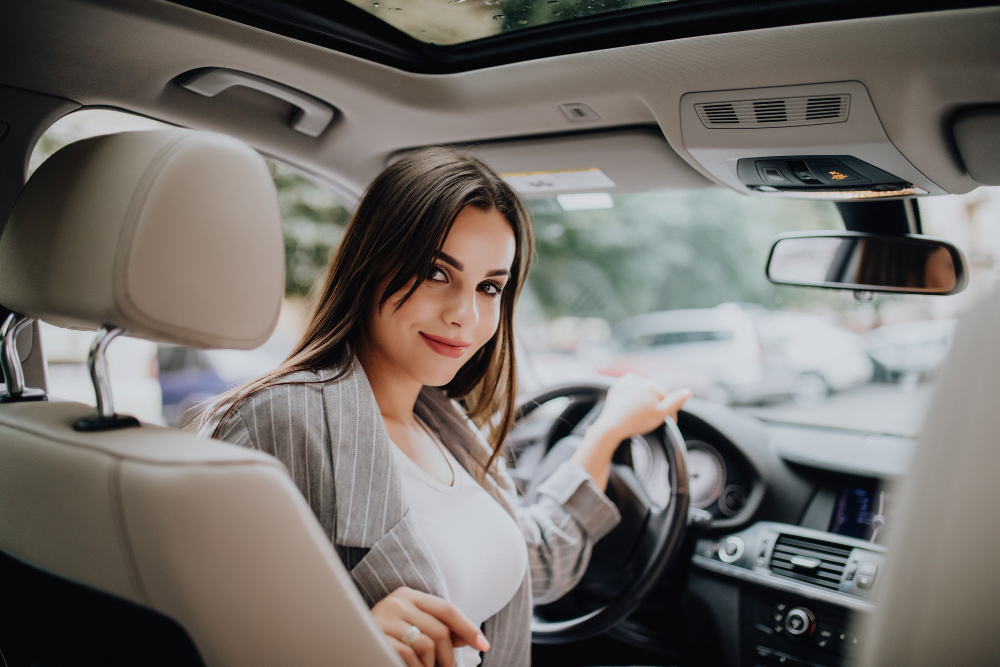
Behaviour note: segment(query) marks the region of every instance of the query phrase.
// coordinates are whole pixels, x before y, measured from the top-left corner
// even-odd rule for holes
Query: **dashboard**
[[[696,658],[698,664],[726,667],[766,667],[780,664],[807,667],[849,667],[855,663],[857,652],[864,643],[866,622],[884,571],[887,544],[897,512],[895,483],[906,471],[916,443],[908,438],[763,421],[711,402],[691,398],[679,416],[678,426],[686,442],[692,512],[708,513],[712,520],[689,527],[690,565],[683,578],[664,581],[656,599],[649,599],[615,636],[643,647],[658,643],[662,653]],[[519,451],[512,475],[528,477],[544,456],[538,442],[569,434],[552,423],[567,408],[565,403],[543,416],[518,425],[510,440]],[[639,437],[615,457],[632,465],[654,503],[669,497],[665,456]],[[687,619],[683,633],[669,626],[666,619]]]

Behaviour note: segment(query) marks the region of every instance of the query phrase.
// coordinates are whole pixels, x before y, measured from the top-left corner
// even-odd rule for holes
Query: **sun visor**
[[[681,97],[681,124],[684,146],[693,158],[716,179],[737,191],[772,196],[818,199],[849,200],[948,193],[919,172],[888,139],[865,86],[856,80],[812,85],[690,93]]]
[[[954,136],[959,152],[969,174],[975,181],[983,185],[1000,185],[1000,107],[995,106],[966,111],[957,116],[954,123]]]
[[[543,198],[561,194],[594,192],[609,193],[637,192],[672,188],[681,189],[708,187],[714,185],[693,169],[672,149],[658,128],[641,127],[614,131],[539,137],[460,145],[455,147],[484,161],[517,189],[526,198]]]

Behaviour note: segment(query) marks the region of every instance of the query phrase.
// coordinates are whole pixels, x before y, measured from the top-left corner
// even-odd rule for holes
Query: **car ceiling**
[[[684,93],[859,80],[865,86],[888,138],[913,166],[945,191],[962,194],[978,186],[965,171],[951,135],[950,118],[961,108],[1000,103],[1000,8],[990,7],[859,19],[702,36],[558,56],[459,73],[431,75],[408,72],[281,36],[161,0],[34,0],[29,3],[5,3],[0,24],[0,84],[66,98],[84,106],[112,106],[189,127],[226,133],[320,177],[348,200],[355,198],[395,152],[422,145],[474,143],[640,127],[661,131],[677,159],[660,161],[660,187],[694,187],[715,182],[685,149],[680,124],[680,99]],[[175,83],[179,75],[207,66],[239,70],[285,84],[332,104],[339,111],[332,125],[316,139],[290,130],[288,104],[243,87],[209,98],[192,93]],[[586,124],[570,121],[558,105],[583,102],[601,115]],[[524,143],[525,170],[531,170],[531,141]],[[550,152],[552,143],[543,143],[536,153]]]

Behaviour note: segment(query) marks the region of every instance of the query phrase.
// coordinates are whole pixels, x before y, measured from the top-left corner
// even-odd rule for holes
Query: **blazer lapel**
[[[394,465],[390,440],[367,378],[359,362],[354,358],[345,376],[324,385],[323,393],[334,474],[335,516],[334,543],[344,546],[370,548],[402,518],[407,509],[400,477]],[[333,367],[318,371],[319,379],[332,380],[341,369]]]

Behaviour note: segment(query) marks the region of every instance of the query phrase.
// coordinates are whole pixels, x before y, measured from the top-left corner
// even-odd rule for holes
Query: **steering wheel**
[[[613,459],[606,495],[617,505],[622,521],[595,546],[584,577],[573,590],[601,599],[596,609],[582,610],[574,607],[574,618],[546,621],[535,614],[531,626],[534,642],[545,644],[565,643],[599,635],[624,620],[636,609],[653,586],[674,561],[681,550],[687,523],[689,496],[685,442],[674,421],[667,419],[663,425],[640,437],[652,447],[662,450],[668,464],[669,497],[663,508],[654,503],[632,467],[630,441],[624,441]],[[554,421],[545,439],[546,453],[526,481],[526,496],[530,501],[535,487],[572,455],[582,436],[581,431],[599,412],[612,382],[612,378],[582,383],[563,384],[536,392],[520,401],[516,416],[518,423],[542,405],[558,398],[570,398],[570,403]]]

